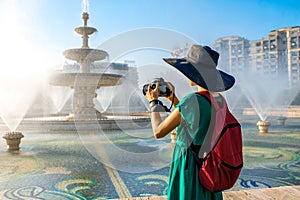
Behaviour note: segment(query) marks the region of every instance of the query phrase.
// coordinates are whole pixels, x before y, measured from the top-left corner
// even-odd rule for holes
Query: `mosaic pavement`
[[[161,141],[155,141],[150,137],[144,138],[140,135],[125,134],[121,132],[111,131],[105,136],[116,146],[123,151],[144,155],[143,153],[154,152],[160,158],[155,161],[141,157],[137,159],[133,156],[110,156],[110,150],[105,141],[97,141],[97,145],[89,149],[88,145],[94,141],[84,141],[80,134],[67,132],[43,133],[25,133],[21,145],[21,151],[17,153],[6,152],[5,142],[2,138],[0,142],[0,199],[24,200],[29,199],[70,199],[81,200],[114,199],[122,197],[140,197],[154,195],[166,195],[169,169],[168,165],[172,152],[169,137]],[[274,120],[268,134],[259,136],[255,120],[242,120],[245,166],[238,181],[232,190],[243,190],[259,188],[268,188],[280,186],[300,185],[300,119],[288,119],[285,126],[278,126]],[[94,152],[107,152],[98,158]],[[150,130],[141,130],[148,134],[152,134]],[[155,151],[160,148],[164,151]],[[165,159],[165,163],[160,161]],[[155,169],[155,165],[160,166]]]

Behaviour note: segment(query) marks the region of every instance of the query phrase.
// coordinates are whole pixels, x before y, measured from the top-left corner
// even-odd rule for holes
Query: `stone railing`
[[[229,191],[223,192],[223,199],[226,200],[279,200],[293,200],[300,199],[300,186],[283,186],[281,187],[270,188],[260,189],[245,190],[235,191]],[[151,197],[127,198],[123,198],[119,200],[166,200],[166,196],[153,196]]]
[[[285,112],[284,111],[283,116],[291,118],[300,118],[300,106],[289,106]],[[255,109],[251,108],[244,108],[243,113],[241,114],[246,115],[257,115]],[[282,115],[278,110],[274,109],[270,109],[267,111],[267,115],[270,116],[280,116]]]

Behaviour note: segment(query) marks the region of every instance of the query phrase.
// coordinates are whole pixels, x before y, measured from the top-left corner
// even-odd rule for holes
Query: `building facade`
[[[268,32],[268,38],[263,38],[259,40],[254,40],[250,41],[246,39],[237,36],[220,38],[216,40],[213,46],[220,54],[219,66],[223,69],[231,73],[251,70],[250,71],[257,73],[272,75],[281,75],[287,79],[291,87],[300,87],[300,26],[295,26],[293,27],[281,28]]]
[[[214,44],[213,47],[216,51],[220,52],[220,56],[218,65],[224,70],[232,73],[236,73],[248,70],[249,64],[249,54],[250,44],[249,40],[246,39],[241,37],[235,36],[231,37],[225,37],[217,39]]]

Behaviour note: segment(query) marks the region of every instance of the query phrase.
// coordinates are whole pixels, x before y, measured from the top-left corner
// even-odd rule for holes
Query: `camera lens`
[[[143,86],[143,90],[142,90],[144,95],[146,95],[146,93],[148,90],[148,85],[150,84],[146,84]]]
[[[151,84],[150,88],[153,90],[156,88],[156,84]]]

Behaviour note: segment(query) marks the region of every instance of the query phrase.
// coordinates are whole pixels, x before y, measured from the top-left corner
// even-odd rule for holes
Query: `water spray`
[[[89,4],[88,0],[83,0],[82,3],[82,11],[85,13],[89,12],[88,11]]]

